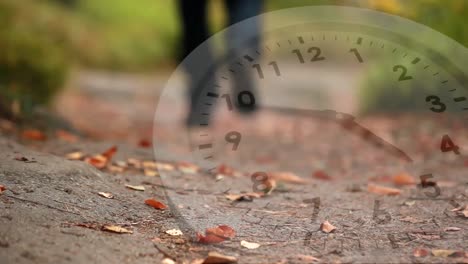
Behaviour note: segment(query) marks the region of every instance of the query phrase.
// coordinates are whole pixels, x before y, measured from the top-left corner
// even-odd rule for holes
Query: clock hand
[[[327,109],[323,110],[301,109],[284,107],[274,106],[260,106],[259,109],[286,114],[309,116],[326,119],[332,119],[339,123],[344,129],[348,130],[357,134],[366,141],[370,141],[372,143],[377,147],[381,148],[395,156],[408,162],[414,161],[403,151],[397,147],[378,136],[368,129],[364,127],[355,121],[355,117],[349,114]]]

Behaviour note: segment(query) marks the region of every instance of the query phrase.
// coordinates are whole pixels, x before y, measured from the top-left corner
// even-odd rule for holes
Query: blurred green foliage
[[[65,40],[65,28],[61,27],[61,16],[53,16],[50,9],[45,9],[40,5],[36,5],[36,9],[27,8],[13,0],[0,0],[0,22],[2,26],[0,32],[0,114],[9,117],[29,115],[36,105],[48,103],[56,92],[62,87],[65,80],[68,62],[66,49],[63,44]]]
[[[413,111],[426,110],[428,106],[423,99],[429,94],[438,94],[437,85],[429,80],[414,79],[407,86],[391,85],[389,84],[395,84],[394,76],[386,65],[382,64],[377,64],[370,68],[361,87],[360,94],[361,112],[366,113],[378,112]],[[468,24],[468,1],[462,0],[448,0],[444,1],[430,0],[417,0],[413,1],[393,0],[381,1],[373,0],[369,0],[369,5],[375,9],[407,17],[415,21],[426,25],[450,37],[465,46],[468,46],[468,31],[466,27]],[[440,66],[448,68],[449,66],[435,58],[435,63],[440,63]],[[448,47],[436,47],[443,50],[447,54],[451,53]],[[416,47],[419,51],[423,52],[420,47]],[[412,43],[408,43],[410,49]]]

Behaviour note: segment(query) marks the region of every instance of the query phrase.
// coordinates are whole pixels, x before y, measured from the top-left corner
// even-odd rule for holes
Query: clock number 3
[[[430,108],[430,110],[437,113],[441,113],[445,111],[446,110],[446,106],[443,102],[442,104],[440,97],[432,95],[430,95],[426,97],[426,102],[429,102],[434,106]]]

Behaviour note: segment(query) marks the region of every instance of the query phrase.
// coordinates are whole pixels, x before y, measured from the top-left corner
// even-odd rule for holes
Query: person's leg
[[[179,5],[182,29],[183,53],[183,59],[187,56],[209,37],[207,21],[207,10],[206,0],[179,0]],[[203,86],[196,82],[202,73],[199,67],[189,65],[195,65],[198,63],[193,63],[191,64],[186,64],[185,67],[188,77],[188,90],[189,104],[190,104],[188,116],[186,121],[188,126],[195,126],[200,124],[200,114],[197,110],[197,98],[201,92]],[[203,54],[203,64],[213,64],[213,57],[209,45],[204,45],[200,50]]]
[[[235,57],[241,57],[246,54],[254,54],[259,47],[260,37],[260,22],[258,19],[255,19],[245,22],[235,29],[228,30],[227,35],[227,44],[229,48],[234,50]],[[229,15],[228,22],[230,26],[249,18],[259,15],[263,6],[263,0],[226,0],[226,5]],[[233,81],[233,94],[234,98],[237,98],[237,94],[242,91],[250,91],[253,95],[258,103],[257,93],[251,71],[246,71],[239,71],[232,75]],[[236,108],[242,113],[251,113],[257,108],[253,107],[238,107]],[[248,39],[248,44],[242,41]]]

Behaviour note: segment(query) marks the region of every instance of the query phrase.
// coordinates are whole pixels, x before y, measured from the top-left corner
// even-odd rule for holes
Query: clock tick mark
[[[304,40],[302,36],[298,36],[298,39],[299,43],[304,44]]]
[[[198,146],[198,147],[200,150],[203,149],[207,149],[212,148],[212,144],[210,143],[208,144],[203,144]]]
[[[435,76],[439,74],[439,72],[437,72],[432,75]]]
[[[410,63],[415,64],[416,64],[421,60],[419,59],[421,58],[417,57]]]
[[[247,61],[252,62],[254,61],[254,59],[248,55],[244,55],[244,57]]]
[[[466,101],[467,98],[465,97],[459,97],[452,99],[456,102],[459,102]]]
[[[444,84],[448,82],[448,81],[449,80],[445,80],[440,83]]]
[[[219,94],[211,92],[208,92],[207,95],[209,97],[213,97],[218,98],[219,96]]]
[[[360,45],[361,45],[363,38],[361,37],[359,37],[357,41],[357,44]]]

